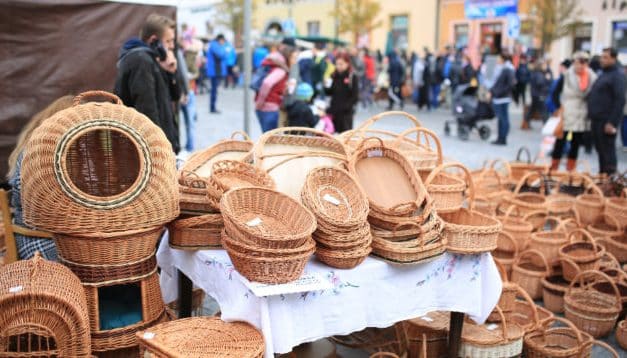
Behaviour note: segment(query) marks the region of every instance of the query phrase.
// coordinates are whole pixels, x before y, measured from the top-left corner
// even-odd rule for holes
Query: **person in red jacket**
[[[365,75],[362,79],[362,83],[361,90],[362,91],[361,98],[362,106],[365,108],[373,104],[373,97],[372,99],[374,85],[376,80],[376,64],[374,59],[369,53],[368,49],[364,48],[362,51],[364,66],[365,64]]]
[[[280,106],[282,102],[285,91],[288,78],[289,66],[286,59],[294,51],[288,47],[283,47],[281,52],[277,51],[272,52],[262,61],[262,66],[269,66],[271,69],[264,79],[260,88],[255,97],[255,104],[256,114],[263,132],[277,128],[278,124]]]

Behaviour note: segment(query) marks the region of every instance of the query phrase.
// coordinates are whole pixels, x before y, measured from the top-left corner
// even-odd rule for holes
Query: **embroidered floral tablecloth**
[[[313,341],[326,337],[351,333],[369,327],[388,327],[396,322],[421,316],[431,311],[440,310],[463,312],[476,321],[483,323],[497,302],[501,291],[500,277],[490,254],[470,255],[445,254],[432,262],[411,266],[394,266],[370,256],[359,266],[350,270],[342,270],[329,267],[312,258],[306,267],[306,272],[316,273],[330,281],[333,288],[327,290],[258,298],[239,280],[228,256],[224,250],[183,251],[170,248],[165,237],[158,251],[157,258],[161,270],[161,284],[164,300],[169,303],[177,298],[177,269],[181,270],[193,283],[215,299],[220,306],[222,317],[225,321],[246,321],[262,330],[266,343],[266,357],[272,357],[274,353],[286,353],[299,344]]]

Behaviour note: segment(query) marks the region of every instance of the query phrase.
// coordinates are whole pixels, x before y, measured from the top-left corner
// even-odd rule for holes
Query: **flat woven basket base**
[[[193,171],[199,176],[205,178],[209,178],[211,174],[213,163],[223,160],[235,160],[239,161],[245,158],[248,154],[248,152],[240,151],[227,151],[218,154],[212,157],[196,169]]]
[[[194,317],[192,318],[182,319],[158,325],[137,334],[141,346],[151,352],[170,357],[206,358],[231,357],[254,358],[262,356],[265,346],[262,334],[249,324],[241,322],[227,323],[216,317]]]
[[[390,158],[382,157],[360,159],[356,164],[356,170],[359,182],[362,186],[368,198],[379,206],[389,208],[403,203],[414,202],[417,198],[417,194],[410,180],[400,164]]]

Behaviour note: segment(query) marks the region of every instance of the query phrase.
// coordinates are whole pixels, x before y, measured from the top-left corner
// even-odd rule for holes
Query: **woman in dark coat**
[[[331,76],[331,81],[325,90],[327,95],[331,96],[331,100],[328,112],[332,117],[336,132],[341,133],[353,128],[353,119],[355,110],[355,106],[359,98],[359,78],[352,72],[350,56],[346,53],[340,53],[336,56],[335,71]]]

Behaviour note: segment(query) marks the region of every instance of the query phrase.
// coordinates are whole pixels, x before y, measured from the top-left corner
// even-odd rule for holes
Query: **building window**
[[[501,22],[497,23],[485,23],[481,25],[481,44],[482,54],[497,54],[501,52],[502,42],[502,34],[503,26]]]
[[[462,48],[467,47],[468,43],[468,40],[469,28],[468,24],[460,24],[454,26],[454,35],[455,47],[458,48]]]
[[[616,21],[618,22],[613,22],[612,27],[613,31],[612,36],[612,47],[616,48],[620,54],[627,54],[627,21]]]
[[[407,15],[399,15],[395,16],[392,16],[391,19],[392,44],[394,48],[406,49],[408,45],[408,25],[409,23]]]
[[[320,34],[320,22],[318,21],[308,21],[307,24],[307,35],[310,36],[319,36]]]
[[[585,23],[578,26],[575,30],[573,41],[573,50],[576,51],[588,51],[588,52],[592,51],[592,35],[593,27],[592,23]]]

